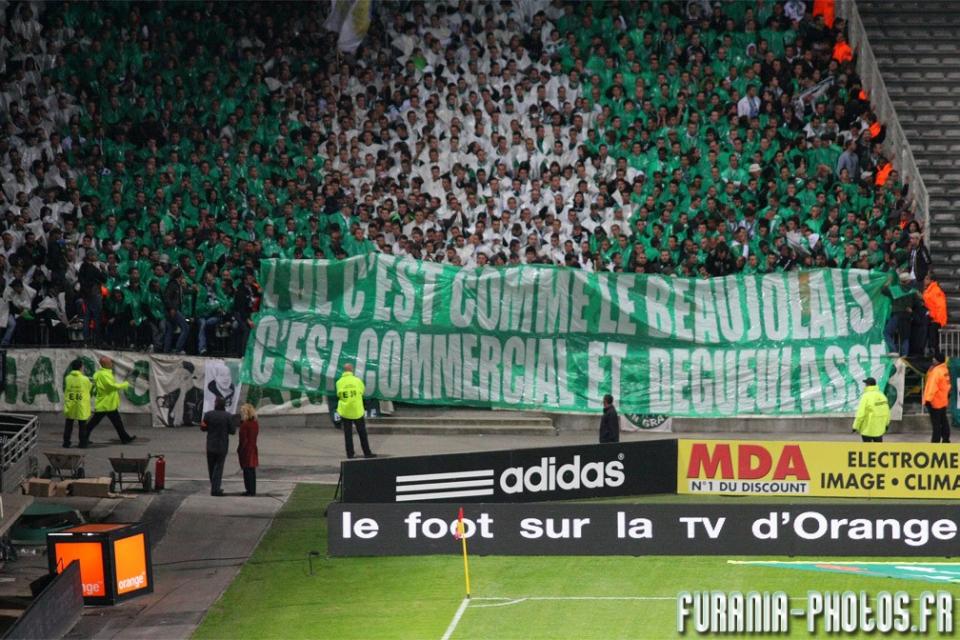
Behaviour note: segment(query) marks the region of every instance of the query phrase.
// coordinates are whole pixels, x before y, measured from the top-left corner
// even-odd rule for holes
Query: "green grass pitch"
[[[334,639],[411,638],[442,639],[463,600],[463,570],[460,556],[365,558],[327,558],[325,507],[334,494],[331,486],[299,485],[225,595],[210,609],[194,638],[315,638]],[[726,557],[473,557],[470,561],[474,596],[450,635],[450,640],[485,639],[549,639],[676,638],[676,595],[682,591],[705,590],[740,591],[783,591],[792,597],[805,596],[807,590],[904,591],[915,596],[925,590],[948,589],[960,597],[960,585],[929,584],[918,581],[729,564]],[[809,637],[801,620],[793,620],[789,637]],[[307,557],[311,550],[319,551],[311,575]],[[688,497],[666,496],[652,501],[693,501]],[[748,558],[782,560],[789,558]]]

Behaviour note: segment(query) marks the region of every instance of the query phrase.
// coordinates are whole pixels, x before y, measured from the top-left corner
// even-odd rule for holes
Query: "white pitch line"
[[[529,596],[510,599],[512,598],[496,597],[478,597],[473,599],[480,601],[496,601],[491,604],[472,605],[476,608],[489,608],[514,605],[529,601],[675,601],[677,596]]]
[[[886,561],[843,561],[821,560],[797,561],[747,561],[729,560],[726,562],[730,564],[747,565],[786,564],[819,564],[842,565],[859,565],[863,564],[872,565],[921,565],[952,566],[960,568],[960,563],[956,562],[918,562]]]
[[[501,597],[473,597],[472,602],[488,601],[497,603],[485,605],[474,604],[472,608],[485,608],[518,604],[529,601],[676,601],[678,596],[528,596],[515,598]],[[807,596],[797,596],[788,598],[796,601],[807,600]]]
[[[678,596],[550,596],[500,597],[489,596],[487,597],[473,597],[472,602],[472,608],[476,609],[487,608],[492,608],[516,605],[532,601],[676,601]],[[807,596],[795,596],[788,599],[792,601],[808,601]],[[476,602],[487,602],[490,604],[476,604]],[[443,640],[448,640],[449,636],[445,635]],[[449,627],[447,632],[452,632]],[[954,599],[960,601],[960,597]],[[454,621],[458,621],[457,616]]]
[[[441,640],[449,640],[456,628],[465,611],[470,603],[470,598],[465,597],[462,601],[454,616],[442,637]]]
[[[510,599],[489,604],[477,604],[473,605],[475,609],[484,608],[490,608],[508,606],[519,604],[527,600],[526,598],[521,598],[517,599]],[[484,600],[490,600],[489,598]]]

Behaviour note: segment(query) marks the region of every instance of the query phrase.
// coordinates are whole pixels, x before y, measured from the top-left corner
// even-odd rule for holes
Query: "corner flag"
[[[455,538],[460,540],[462,549],[464,568],[466,595],[466,598],[470,598],[471,594],[467,545],[463,519],[464,517],[464,510],[460,506],[458,513],[457,533]]]

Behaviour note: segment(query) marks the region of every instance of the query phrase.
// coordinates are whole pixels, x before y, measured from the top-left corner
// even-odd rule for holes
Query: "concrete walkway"
[[[241,474],[234,454],[228,457],[225,473],[225,498],[210,498],[204,449],[205,435],[196,428],[162,429],[140,428],[131,431],[139,437],[133,445],[121,446],[107,424],[96,431],[93,446],[87,450],[86,470],[88,477],[110,473],[108,457],[126,455],[165,454],[167,462],[167,488],[163,493],[141,494],[131,491],[131,498],[97,500],[78,498],[55,499],[93,515],[96,519],[117,522],[146,521],[150,526],[153,550],[155,593],[112,607],[89,608],[68,638],[188,638],[210,607],[219,598],[258,543],[297,482],[335,483],[344,448],[342,433],[331,428],[262,428],[260,436],[260,462],[257,498],[244,497]],[[556,436],[452,435],[442,436],[372,435],[371,446],[382,455],[409,455],[576,444],[596,441],[591,432],[562,432]],[[30,576],[37,577],[45,571],[46,558],[22,559],[15,572],[18,589],[28,588]],[[41,427],[40,450],[60,451],[60,430],[54,427]],[[623,433],[623,440],[674,437],[667,432]],[[797,434],[799,439],[848,440],[852,436],[845,434]],[[924,433],[890,435],[890,441],[926,441]],[[727,437],[786,439],[782,434],[772,435],[729,433]],[[682,437],[716,437],[720,434],[686,434]]]

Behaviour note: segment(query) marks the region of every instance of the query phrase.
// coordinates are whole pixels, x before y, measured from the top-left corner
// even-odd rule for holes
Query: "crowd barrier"
[[[960,325],[946,325],[939,331],[940,347],[945,356],[949,358],[960,358]]]
[[[72,562],[60,573],[52,577],[23,613],[4,634],[4,640],[33,640],[39,638],[63,638],[81,618],[82,612],[84,606],[79,562]]]

